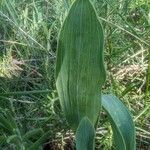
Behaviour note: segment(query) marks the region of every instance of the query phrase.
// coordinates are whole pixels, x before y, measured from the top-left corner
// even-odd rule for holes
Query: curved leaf
[[[21,142],[19,136],[17,135],[12,135],[7,138],[7,143],[10,143],[8,144],[13,143],[17,145],[20,145]]]
[[[112,95],[103,95],[102,98],[102,105],[105,110],[107,113],[110,120],[111,125],[113,130],[114,136],[114,140],[116,148],[116,150],[135,150],[136,145],[135,138],[135,127],[131,116],[128,110],[118,98]]]
[[[105,72],[103,60],[103,45],[104,41],[103,30],[101,25],[98,19],[94,8],[89,0],[76,0],[73,4],[71,8],[67,17],[66,18],[61,30],[58,41],[57,57],[56,68],[56,85],[58,92],[60,100],[61,105],[64,112],[69,123],[73,129],[77,128],[81,119],[87,116],[93,125],[96,123],[99,114],[100,108],[100,103],[99,99],[100,95],[100,90],[105,80]]]
[[[95,130],[89,119],[86,117],[84,117],[81,121],[78,128],[77,127],[76,136],[76,149],[79,150],[94,150],[94,144]]]

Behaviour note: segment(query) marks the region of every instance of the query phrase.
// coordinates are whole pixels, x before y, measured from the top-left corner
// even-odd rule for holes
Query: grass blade
[[[28,140],[32,138],[33,139],[40,135],[40,137],[43,133],[43,131],[40,127],[39,129],[33,129],[33,130],[26,133],[23,137],[23,139]]]
[[[135,129],[133,121],[131,116],[128,110],[121,102],[117,97],[110,95],[103,95],[102,98],[102,105],[105,110],[107,113],[110,120],[111,125],[113,130],[115,143],[116,147],[116,150],[135,150],[136,148],[135,149],[136,144],[135,143]]]
[[[49,138],[49,134],[50,136],[52,131],[49,131],[47,132],[34,143],[32,145],[28,150],[37,150],[43,143],[44,145],[44,141],[45,143],[48,138]]]

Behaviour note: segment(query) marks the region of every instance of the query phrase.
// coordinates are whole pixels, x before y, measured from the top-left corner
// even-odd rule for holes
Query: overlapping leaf
[[[113,130],[114,136],[114,143],[115,141],[116,150],[134,150],[136,149],[135,138],[135,130],[133,121],[131,116],[128,110],[121,102],[117,97],[110,95],[103,95],[102,98],[102,105],[107,113],[109,117],[110,122]]]

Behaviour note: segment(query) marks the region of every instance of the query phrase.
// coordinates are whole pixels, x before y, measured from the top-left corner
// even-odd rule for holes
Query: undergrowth
[[[72,134],[61,111],[56,90],[54,78],[54,72],[56,56],[57,39],[59,30],[66,15],[70,7],[71,1],[59,0],[25,0],[21,1],[13,0],[2,0],[0,3],[0,114],[4,115],[7,111],[11,112],[22,136],[30,130],[35,129],[42,128],[44,133],[51,131],[48,138],[43,143],[45,150],[48,145],[52,149],[62,149],[63,145],[66,149],[69,147],[73,147]],[[107,82],[103,88],[103,92],[106,93],[111,92],[119,96],[133,114],[136,126],[137,140],[137,149],[142,150],[142,149],[147,150],[150,148],[150,134],[149,130],[150,122],[149,123],[150,109],[150,42],[150,2],[142,0],[126,0],[122,1],[116,0],[113,1],[109,0],[93,0],[100,19],[104,27],[105,33],[105,59],[107,71]],[[101,148],[109,150],[111,146],[112,132],[107,121],[106,115],[102,113],[97,132],[96,141],[97,149]],[[2,135],[8,138],[12,135],[5,132],[0,127],[0,149],[7,149],[15,147],[7,141],[1,140]],[[104,122],[101,121],[102,118]]]

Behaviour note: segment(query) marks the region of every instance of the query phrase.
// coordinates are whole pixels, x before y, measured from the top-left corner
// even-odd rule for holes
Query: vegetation
[[[132,117],[131,118],[130,114],[123,104],[115,97],[111,95],[102,95],[102,87],[106,79],[106,72],[104,66],[104,58],[103,54],[104,38],[103,30],[102,26],[99,21],[95,10],[90,1],[86,0],[76,0],[71,7],[61,29],[58,40],[57,56],[56,67],[56,85],[62,109],[71,128],[76,134],[75,138],[76,148],[78,150],[95,150],[95,145],[94,141],[95,137],[95,132],[97,128],[97,125],[101,108],[101,104],[108,114],[111,125],[113,130],[114,146],[116,150],[135,150],[135,129]]]
[[[60,29],[72,2],[63,0],[25,0],[21,1],[13,0],[2,0],[0,4],[0,92],[0,149],[29,149],[30,146],[38,146],[38,149],[46,148],[53,149],[70,149],[74,147],[73,135],[61,110],[55,84],[54,73],[56,58],[57,37]],[[113,1],[93,0],[92,2],[97,10],[99,18],[103,25],[105,38],[105,61],[107,64],[107,79],[105,84],[102,89],[104,94],[111,93],[117,95],[133,114],[136,127],[137,141],[137,149],[149,149],[150,132],[148,130],[150,124],[149,120],[150,94],[150,46],[149,42],[150,38],[150,2],[145,0],[135,0]],[[100,148],[108,150],[112,148],[112,131],[105,112],[102,111],[96,133],[96,149]]]

